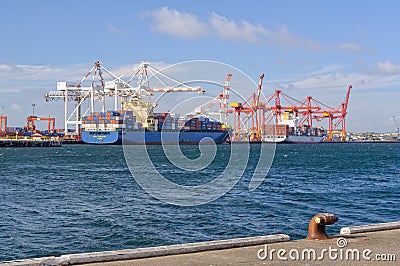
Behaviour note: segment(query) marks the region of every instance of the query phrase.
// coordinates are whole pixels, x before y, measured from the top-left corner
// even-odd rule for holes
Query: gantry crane
[[[312,127],[312,114],[317,111],[321,109],[318,105],[313,105],[311,101],[312,97],[308,96],[305,100],[301,101],[294,98],[284,93],[280,90],[275,90],[274,94],[266,98],[265,107],[265,111],[263,115],[263,129],[269,124],[275,123],[276,125],[280,124],[285,123],[292,127],[299,127],[303,125],[307,122],[307,127]],[[295,119],[291,120],[285,119],[285,114],[290,114]],[[286,101],[283,104],[282,99]],[[284,119],[287,122],[283,122]]]
[[[70,124],[75,126],[75,135],[80,134],[80,127],[82,123],[82,117],[89,113],[93,114],[95,110],[95,100],[101,100],[101,110],[105,113],[105,97],[114,97],[114,110],[119,110],[118,102],[120,101],[121,107],[132,97],[140,97],[150,96],[155,92],[161,92],[165,93],[174,92],[195,92],[204,93],[205,91],[199,87],[191,87],[170,77],[154,67],[150,66],[149,62],[143,62],[133,69],[134,74],[125,82],[122,78],[123,76],[118,77],[102,65],[98,60],[82,79],[77,83],[57,82],[57,91],[53,91],[45,95],[45,101],[60,100],[64,100],[64,109],[65,125],[64,133],[69,136],[68,128]],[[149,79],[149,73],[166,87],[163,88],[150,88]],[[178,85],[175,86],[168,86],[156,75],[159,75]],[[90,100],[90,106],[83,113],[81,109],[86,100]],[[75,106],[72,112],[69,112],[69,101],[75,101]],[[138,80],[136,88],[129,84],[136,78]],[[111,81],[106,81],[103,75],[103,70],[111,79]]]
[[[328,119],[328,133],[327,140],[331,141],[333,138],[333,132],[335,131],[340,133],[340,138],[343,142],[346,138],[347,133],[346,128],[346,116],[350,93],[352,88],[351,84],[348,88],[345,100],[338,108],[333,108],[316,100],[311,96],[307,96],[305,100],[301,101],[294,98],[284,93],[280,90],[275,90],[274,94],[267,96],[264,106],[262,127],[264,131],[271,131],[271,129],[266,130],[266,126],[274,121],[276,124],[287,125],[295,131],[300,127],[304,126],[309,128],[313,128],[313,120]],[[283,98],[287,104],[281,102]]]
[[[346,118],[349,99],[350,93],[353,86],[349,85],[346,95],[345,100],[338,108],[333,108],[321,103],[321,102],[314,100],[315,101],[327,109],[315,112],[318,115],[313,115],[313,119],[328,119],[328,135],[327,140],[332,142],[334,131],[341,133],[340,134],[340,140],[345,142],[347,135],[346,122]],[[334,124],[335,118],[337,120]]]
[[[257,88],[257,92],[252,94],[247,100],[242,103],[240,102],[231,102],[230,104],[231,110],[228,110],[229,113],[233,113],[234,117],[233,134],[232,141],[242,141],[261,142],[262,138],[261,133],[260,120],[261,122],[261,111],[263,108],[262,104],[260,104],[260,97],[262,86],[262,81],[264,77],[264,73],[260,75],[259,83]],[[251,127],[247,126],[251,120]],[[247,128],[247,133],[243,130]]]
[[[241,118],[242,113],[246,114],[248,115],[253,113],[255,111],[249,106],[244,106],[247,104],[247,100],[243,103],[239,102],[230,102],[230,107],[232,108],[229,112],[234,114],[233,123],[233,132],[232,141],[248,141],[249,139],[248,132],[246,132],[246,136],[241,135],[243,134],[242,129],[247,126],[245,126],[247,121],[246,122],[242,121],[242,116]]]
[[[50,132],[54,133],[55,131],[55,118],[47,117],[41,117],[33,116],[33,115],[28,117],[26,123],[26,127],[27,131],[33,132],[37,132],[36,131],[35,121],[47,121],[48,127],[48,132]]]
[[[252,106],[252,107],[254,111],[252,120],[254,120],[253,125],[254,123],[254,125],[251,131],[251,135],[250,140],[255,141],[260,141],[262,140],[261,127],[260,125],[262,120],[261,116],[262,114],[261,109],[262,111],[262,105],[260,105],[260,99],[262,87],[263,77],[264,79],[264,74],[261,74],[259,78],[259,82],[257,88],[257,92],[254,96],[254,100]]]
[[[81,111],[84,101],[90,99],[90,106],[83,114],[86,115],[90,110],[91,114],[94,110],[94,103],[95,99],[101,98],[102,104],[102,110],[104,111],[105,102],[106,84],[104,80],[102,69],[114,78],[115,82],[112,85],[118,85],[123,82],[108,70],[98,61],[97,61],[87,73],[78,83],[62,82],[57,82],[57,91],[52,91],[45,95],[45,101],[64,100],[64,131],[65,135],[69,135],[68,129],[69,125],[75,125],[75,134],[79,134],[82,121],[82,113]],[[75,101],[75,106],[72,112],[69,112],[69,101]],[[93,75],[89,86],[83,86],[84,82],[89,80],[89,75]],[[101,84],[95,84],[96,80],[96,76]]]

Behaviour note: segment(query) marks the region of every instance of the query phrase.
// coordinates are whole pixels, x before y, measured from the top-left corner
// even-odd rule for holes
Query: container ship
[[[163,113],[154,113],[153,110],[156,106],[156,104],[135,97],[122,105],[122,110],[118,111],[96,112],[91,115],[82,118],[82,141],[89,144],[146,144],[150,145],[171,144],[199,144],[200,142],[221,144],[225,142],[229,135],[227,130],[220,122],[211,120],[205,117],[181,117],[177,114]]]
[[[327,135],[326,130],[321,127],[313,127],[305,125],[298,126],[298,119],[294,112],[288,111],[284,111],[278,117],[276,125],[267,125],[265,128],[265,133],[262,138],[262,141],[266,142],[287,143],[309,144],[316,143],[320,143],[324,141]]]

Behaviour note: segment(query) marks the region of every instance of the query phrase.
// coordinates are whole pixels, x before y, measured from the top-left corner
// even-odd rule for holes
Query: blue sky
[[[142,61],[148,61],[167,65],[189,60],[215,60],[235,66],[256,80],[261,73],[265,73],[263,94],[270,94],[276,89],[281,89],[291,96],[302,99],[310,95],[327,104],[338,107],[344,99],[347,86],[353,85],[348,111],[347,130],[356,132],[371,131],[394,131],[393,114],[400,120],[399,100],[400,70],[400,37],[398,33],[400,3],[396,1],[77,1],[5,1],[1,2],[2,15],[0,19],[0,103],[13,126],[22,125],[26,116],[32,112],[31,104],[36,102],[36,113],[45,116],[56,115],[58,127],[62,127],[63,107],[61,102],[45,103],[43,96],[46,92],[55,89],[57,81],[78,81],[91,67],[94,61],[101,60],[108,69],[122,69]]]

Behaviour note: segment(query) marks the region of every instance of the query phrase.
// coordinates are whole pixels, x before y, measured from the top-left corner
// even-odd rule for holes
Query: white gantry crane
[[[129,77],[128,81],[124,81],[122,76],[117,76],[103,66],[98,60],[82,79],[78,83],[64,82],[57,82],[57,91],[52,91],[45,95],[45,100],[48,101],[60,100],[64,101],[64,129],[65,135],[79,135],[81,130],[82,121],[82,117],[95,112],[95,101],[101,101],[101,111],[105,113],[105,97],[114,97],[114,111],[119,109],[119,102],[121,107],[132,97],[140,97],[150,96],[154,93],[185,92],[194,92],[205,93],[202,87],[191,87],[165,74],[156,68],[151,66],[149,62],[143,62],[133,69],[133,74]],[[151,74],[150,78],[154,78],[164,87],[156,88],[151,88],[149,82],[149,73]],[[103,70],[109,76],[110,80],[106,82],[103,76]],[[85,102],[90,100],[89,107],[82,112]],[[68,129],[72,125],[76,131],[69,134]],[[75,102],[74,108],[70,111],[69,102]],[[136,86],[130,85],[134,79],[138,80]],[[167,83],[174,82],[173,86],[167,85]]]
[[[73,135],[68,133],[68,129],[70,125],[75,127],[75,134],[79,134],[82,122],[81,118],[89,113],[93,113],[96,99],[102,101],[102,111],[105,111],[105,96],[111,96],[115,97],[115,106],[117,106],[117,99],[118,95],[125,94],[128,89],[132,94],[131,88],[125,89],[123,80],[118,77],[103,67],[101,63],[98,60],[94,65],[78,83],[64,82],[57,82],[57,91],[52,91],[45,95],[45,101],[64,100],[64,131],[66,135]],[[110,76],[114,79],[109,83],[104,81],[102,69]],[[86,100],[90,100],[90,106],[82,113],[83,104]],[[69,101],[74,101],[75,105],[72,111],[69,110]],[[90,82],[90,85],[83,86],[89,82]]]

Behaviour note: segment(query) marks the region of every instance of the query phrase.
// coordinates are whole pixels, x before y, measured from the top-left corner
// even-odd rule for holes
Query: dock
[[[304,239],[291,241],[288,235],[282,234],[243,238],[154,247],[122,250],[63,255],[59,257],[49,257],[0,262],[0,265],[77,265],[98,266],[102,265],[113,266],[138,265],[142,266],[159,265],[171,266],[180,265],[304,265],[398,265],[400,260],[400,221],[380,224],[346,227],[341,228],[340,234],[333,236],[326,240],[308,240]]]
[[[61,145],[60,141],[56,140],[37,140],[26,138],[28,139],[8,139],[4,138],[6,139],[0,139],[0,147],[56,147],[61,146]]]

